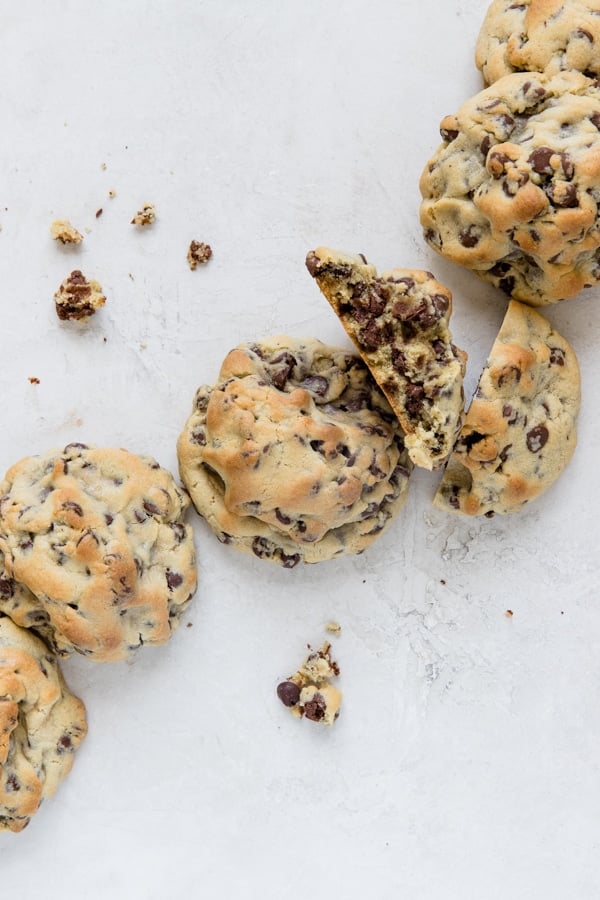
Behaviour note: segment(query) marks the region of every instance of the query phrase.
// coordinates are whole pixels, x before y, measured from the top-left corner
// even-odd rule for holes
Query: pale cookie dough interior
[[[421,175],[421,221],[426,241],[440,254],[471,269],[515,299],[538,306],[568,298],[600,282],[600,89],[597,83],[576,72],[565,72],[552,77],[533,73],[507,75],[462,105],[456,115],[448,116],[440,123],[443,142]]]
[[[429,470],[441,466],[451,450],[460,426],[464,400],[463,381],[466,354],[454,345],[448,324],[452,309],[451,292],[438,282],[429,271],[397,268],[381,274],[361,256],[354,256],[321,247],[307,254],[306,265],[390,403],[406,434],[405,443],[412,462]]]
[[[54,655],[42,641],[0,613],[0,830],[20,831],[25,828],[43,800],[53,795],[72,767],[74,753],[88,731],[84,704],[68,690]]]
[[[359,357],[342,349],[329,347],[316,340],[281,336],[239,346],[226,356],[215,387],[203,386],[196,393],[193,410],[177,443],[181,477],[197,509],[222,542],[291,568],[301,561],[313,563],[347,553],[360,553],[376,539],[405,501],[411,465],[404,447],[403,434],[388,404]]]
[[[277,694],[282,703],[298,718],[304,718],[326,725],[332,725],[339,715],[342,699],[342,693],[329,682],[340,675],[339,665],[331,657],[331,645],[326,641],[318,651],[311,650],[297,671],[277,686]]]
[[[563,70],[574,69],[594,78],[600,76],[600,0],[494,0],[489,7],[478,38],[476,49],[476,65],[481,70],[487,85],[514,71],[529,71],[555,74]]]
[[[528,502],[542,493],[557,479],[571,458],[576,445],[576,420],[580,403],[580,375],[575,353],[567,341],[556,332],[541,314],[512,300],[481,377],[454,451],[450,458],[433,503],[440,508],[469,515],[488,515],[517,512]]]
[[[142,644],[163,644],[173,632],[197,585],[192,527],[183,522],[189,499],[157,461],[118,449],[100,449],[72,443],[62,450],[26,458],[10,468],[0,486],[0,558],[4,553],[4,578],[0,585],[0,608],[21,625],[39,631],[60,654],[76,651],[98,661],[120,660]]]

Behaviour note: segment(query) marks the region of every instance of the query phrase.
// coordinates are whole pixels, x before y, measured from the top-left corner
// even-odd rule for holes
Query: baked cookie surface
[[[0,830],[21,831],[28,823],[44,799],[53,795],[72,767],[74,753],[87,733],[86,713],[83,703],[68,690],[54,655],[42,641],[0,613]]]
[[[515,299],[539,306],[562,300],[600,282],[600,86],[578,72],[565,72],[552,77],[533,73],[507,75],[465,103],[455,115],[446,117],[440,125],[444,141],[423,171],[420,183],[422,198],[420,215],[426,241],[440,254],[471,269]]]
[[[215,386],[201,386],[196,393],[193,408],[177,444],[181,477],[196,508],[222,542],[290,568],[302,561],[314,563],[347,553],[359,553],[374,541],[405,501],[411,464],[404,446],[403,434],[388,404],[359,357],[341,349],[329,347],[316,340],[279,336],[237,346],[225,357]]]
[[[448,324],[452,309],[452,294],[428,271],[397,268],[381,274],[361,256],[353,256],[321,247],[307,254],[306,265],[396,413],[405,433],[405,442],[410,458],[415,464],[430,469],[441,465],[450,452],[460,425],[464,399],[463,378],[466,355],[453,344]]]
[[[552,74],[573,68],[592,78],[600,76],[600,0],[506,0],[494,0],[488,10],[478,37],[476,49],[476,63],[488,85],[512,72],[531,71]]]
[[[471,515],[488,515],[517,512],[529,501],[545,491],[559,476],[571,458],[576,446],[576,421],[580,403],[580,375],[575,353],[567,341],[556,332],[542,314],[513,300],[509,307],[468,411],[460,435],[434,499],[437,507]]]
[[[98,661],[120,660],[142,644],[162,644],[170,637],[196,587],[196,569],[192,529],[182,521],[190,500],[155,460],[118,449],[100,449],[72,443],[62,450],[26,458],[10,468],[0,486],[0,559],[4,553],[4,595],[0,589],[0,610],[9,613],[19,624],[38,630],[61,655],[76,651]]]

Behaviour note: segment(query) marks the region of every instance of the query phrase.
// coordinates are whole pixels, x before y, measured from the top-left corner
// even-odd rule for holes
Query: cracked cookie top
[[[0,830],[20,831],[24,829],[44,799],[53,795],[72,767],[74,753],[88,731],[84,704],[69,691],[60,671],[56,657],[42,641],[0,613]]]
[[[449,455],[460,426],[464,400],[463,379],[466,354],[454,345],[448,325],[452,309],[452,294],[428,271],[397,268],[381,274],[361,256],[354,256],[321,247],[307,254],[306,265],[390,403],[406,434],[405,441],[412,462],[428,469],[439,467]]]
[[[0,556],[4,553],[4,590],[0,589],[0,608],[21,624],[42,634],[60,654],[76,651],[98,661],[120,660],[142,644],[161,644],[169,638],[196,587],[196,569],[192,529],[182,521],[190,500],[155,460],[120,449],[101,449],[75,443],[59,450],[24,459],[9,469],[0,487]]]
[[[411,465],[404,446],[404,435],[391,409],[360,358],[342,349],[329,347],[316,340],[279,336],[237,346],[224,359],[216,385],[198,388],[191,414],[177,443],[181,476],[197,509],[222,541],[291,569],[301,561],[316,562],[347,553],[360,553],[377,537],[404,502]]]
[[[592,78],[600,76],[600,0],[505,0],[494,0],[489,7],[478,38],[476,49],[476,63],[488,85],[511,72],[533,71],[554,74],[564,70],[575,69]]]
[[[509,307],[466,416],[460,435],[434,499],[437,507],[470,515],[488,515],[516,512],[548,488],[558,478],[573,454],[576,444],[576,423],[580,402],[580,375],[575,353],[567,341],[536,311],[513,300]]]
[[[539,306],[568,298],[600,281],[600,86],[576,71],[551,76],[525,73],[507,75],[465,103],[455,115],[448,116],[440,123],[443,142],[421,174],[421,221],[426,241],[440,254],[471,269],[515,299]]]

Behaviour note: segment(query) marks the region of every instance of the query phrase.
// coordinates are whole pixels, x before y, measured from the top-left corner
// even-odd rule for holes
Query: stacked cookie
[[[69,693],[58,668],[58,658],[76,652],[99,662],[122,660],[144,644],[163,644],[173,633],[196,588],[196,568],[192,528],[183,521],[190,500],[155,460],[118,449],[99,449],[77,443],[39,456],[25,458],[10,468],[0,486],[0,725],[0,829],[22,830],[45,796],[50,796],[71,767],[72,753],[86,733],[84,706]],[[40,696],[39,710],[28,698]]]

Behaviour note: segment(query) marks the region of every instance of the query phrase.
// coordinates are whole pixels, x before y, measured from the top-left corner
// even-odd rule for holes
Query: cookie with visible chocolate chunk
[[[0,830],[19,832],[25,828],[43,800],[52,796],[73,765],[74,754],[87,732],[85,708],[82,702],[70,692],[61,673],[56,657],[42,641],[26,630],[20,628],[0,612]]]
[[[95,280],[88,280],[80,270],[74,270],[61,284],[54,295],[55,307],[58,318],[62,320],[76,320],[87,319],[105,304],[106,298],[102,291],[101,285]]]
[[[376,539],[405,502],[411,464],[405,449],[403,433],[388,403],[358,356],[313,340],[279,336],[240,345],[226,355],[215,386],[201,386],[196,393],[193,408],[178,441],[179,472],[195,506],[222,542],[290,568],[301,562],[315,563],[348,553],[360,553]]]
[[[196,569],[192,529],[183,520],[190,499],[175,483],[172,476],[154,460],[119,449],[99,449],[74,442],[63,449],[24,459],[10,468],[0,486],[0,560],[4,555],[4,575],[0,585],[0,610],[11,615],[18,624],[38,632],[62,655],[76,651],[98,661],[121,660],[143,644],[164,644],[177,625],[196,587]]]
[[[576,423],[580,402],[580,375],[575,353],[567,341],[557,333],[540,313],[515,301],[511,302],[469,408],[457,443],[451,456],[434,500],[439,508],[472,515],[488,515],[516,512],[548,488],[559,476],[571,458],[576,445]]]
[[[564,70],[575,69],[593,78],[600,76],[600,0],[511,0],[493,0],[488,10],[478,37],[476,49],[476,63],[488,85],[512,72],[528,71],[555,74]]]
[[[463,379],[466,354],[454,345],[448,324],[452,308],[452,294],[428,271],[397,268],[381,274],[361,256],[354,256],[321,247],[307,254],[306,265],[389,401],[406,434],[405,443],[413,463],[428,469],[439,467],[449,455],[460,426],[464,400]]]
[[[573,70],[553,76],[533,73],[517,73],[502,78],[464,104],[455,115],[446,117],[440,125],[443,142],[423,171],[420,183],[422,198],[420,215],[426,241],[440,254],[469,268],[513,298],[538,307],[576,295],[581,289],[600,283],[600,88],[598,83]]]
[[[338,677],[340,673],[339,666],[331,657],[331,645],[326,641],[319,650],[312,650],[309,646],[309,653],[297,671],[277,686],[277,695],[283,704],[298,718],[304,718],[326,725],[331,725],[338,719],[343,695],[330,681],[333,677]]]

